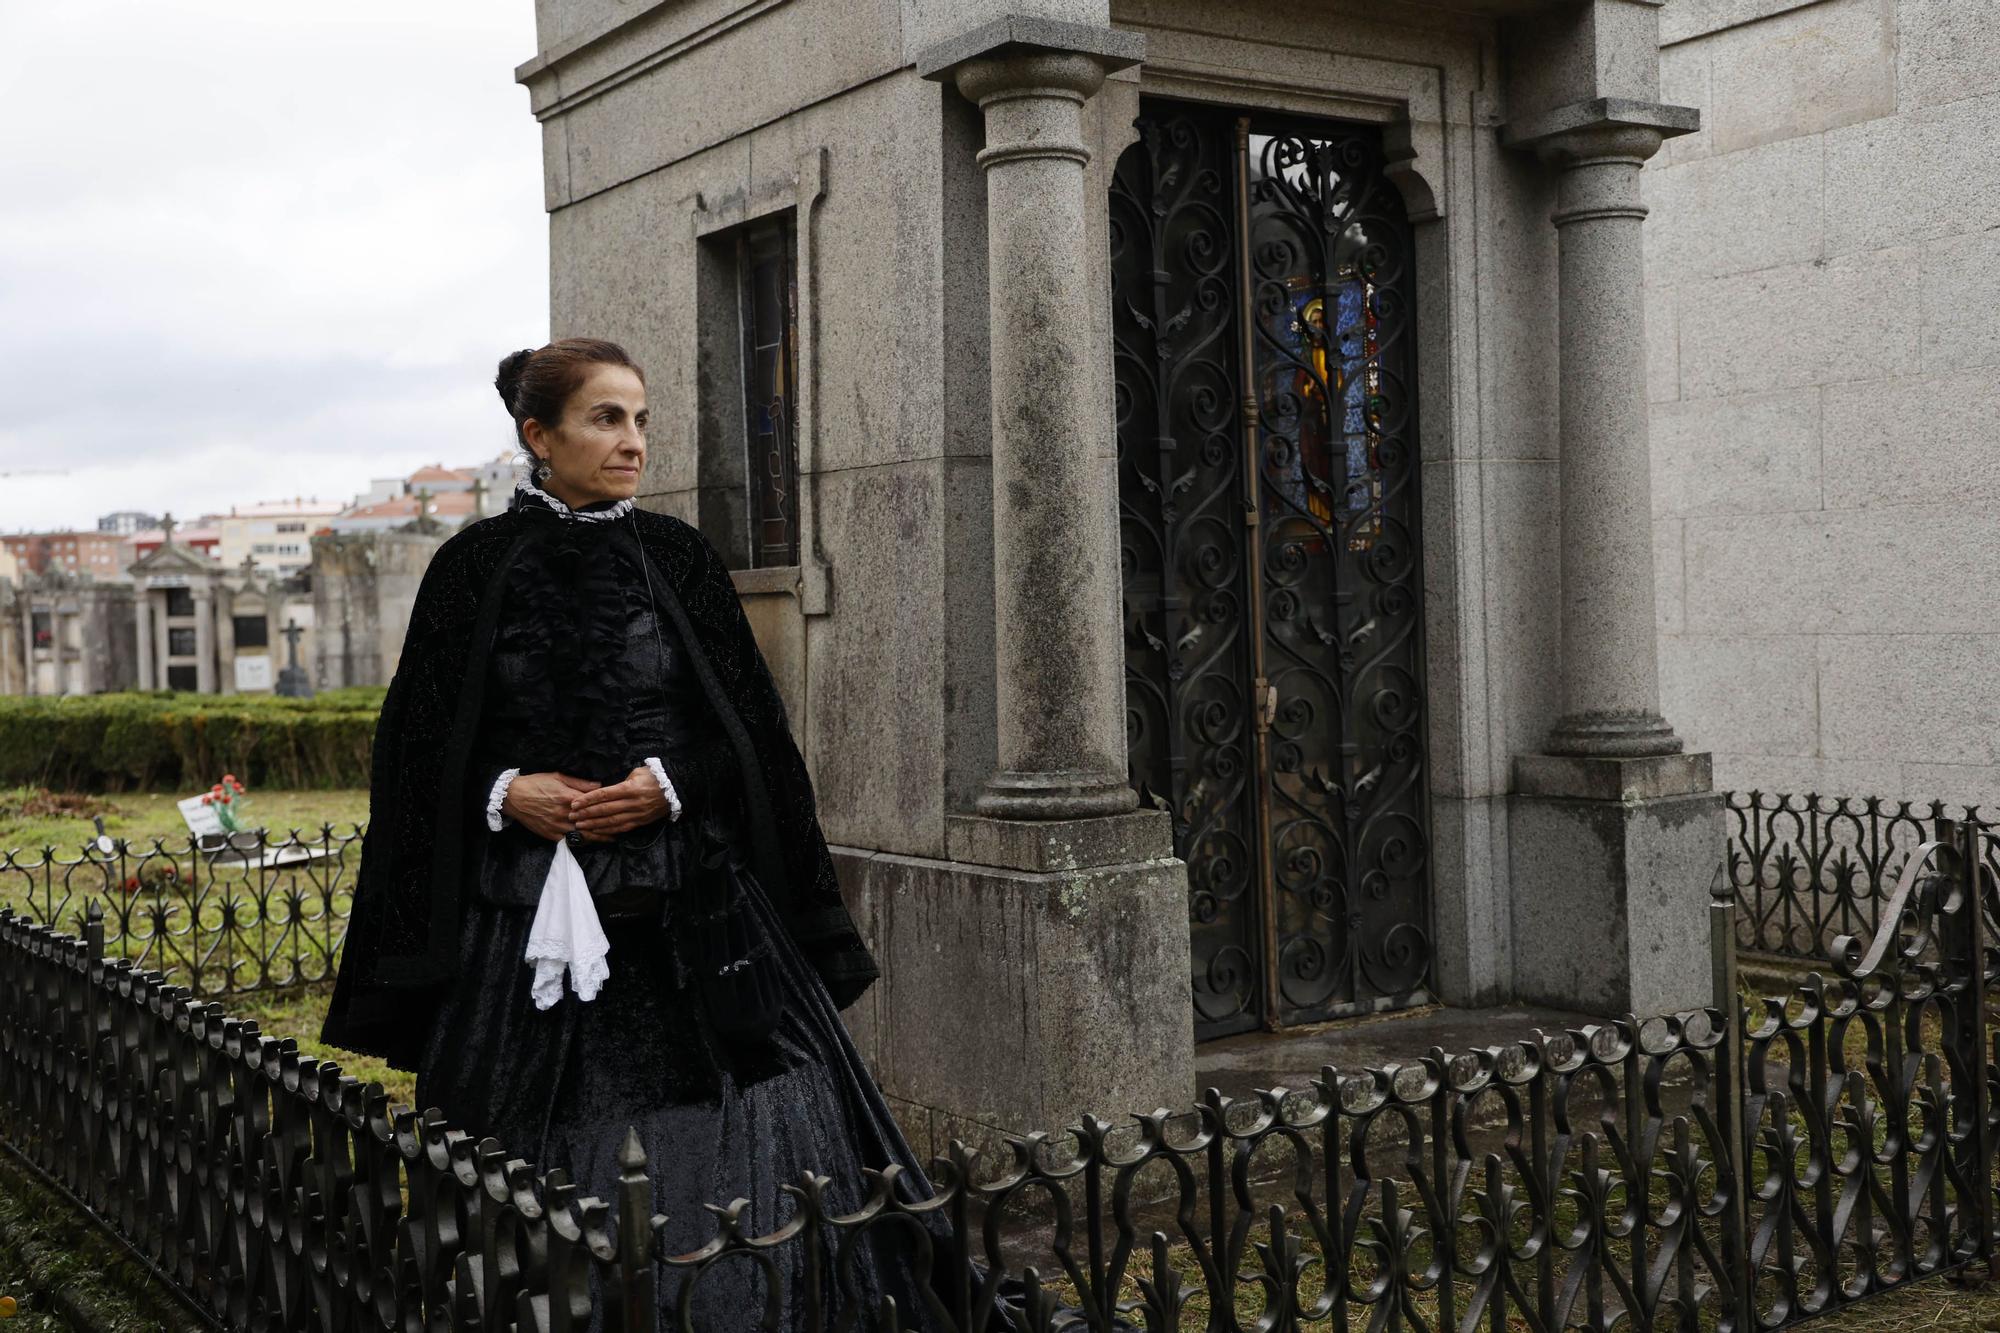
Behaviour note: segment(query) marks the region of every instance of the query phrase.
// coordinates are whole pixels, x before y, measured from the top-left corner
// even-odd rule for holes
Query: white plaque
[[[190,832],[198,836],[221,836],[226,832],[212,806],[204,804],[202,795],[180,800],[177,805]]]
[[[239,656],[234,659],[235,689],[243,692],[272,689],[273,685],[272,658],[268,655]]]

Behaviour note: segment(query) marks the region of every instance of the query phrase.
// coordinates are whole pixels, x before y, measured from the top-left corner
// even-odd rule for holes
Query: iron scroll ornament
[[[1421,668],[1421,569],[1415,532],[1414,403],[1403,367],[1410,361],[1409,241],[1400,198],[1384,174],[1379,136],[1362,131],[1258,134],[1252,126],[1248,231],[1262,524],[1268,678],[1279,691],[1272,758],[1273,828],[1283,1003],[1307,1021],[1368,998],[1409,996],[1429,978],[1428,848]]]
[[[1189,864],[1193,1000],[1199,1037],[1364,1011],[1424,998],[1430,968],[1428,827],[1413,405],[1409,234],[1373,128],[1257,119],[1149,101],[1113,177],[1110,230],[1130,776],[1143,801],[1170,811],[1177,853]]]
[[[1258,966],[1248,942],[1256,929],[1259,865],[1252,725],[1241,684],[1249,676],[1249,622],[1240,521],[1245,501],[1238,455],[1239,406],[1233,360],[1237,321],[1230,215],[1232,171],[1226,143],[1185,118],[1140,120],[1140,142],[1119,160],[1110,196],[1110,237],[1114,290],[1115,403],[1119,452],[1121,564],[1126,653],[1128,751],[1141,802],[1170,810],[1176,853],[1188,861],[1195,1021],[1202,1032],[1237,1030],[1255,1022]]]

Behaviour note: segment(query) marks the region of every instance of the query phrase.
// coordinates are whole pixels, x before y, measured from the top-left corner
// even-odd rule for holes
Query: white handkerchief
[[[558,840],[532,923],[525,958],[535,969],[531,992],[537,1008],[545,1011],[561,997],[565,969],[580,1001],[592,1000],[608,977],[608,940],[603,932],[584,875],[565,840]]]

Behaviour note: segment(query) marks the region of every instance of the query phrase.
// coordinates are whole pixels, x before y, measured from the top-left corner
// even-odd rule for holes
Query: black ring
[[[584,837],[580,830],[572,829],[565,834],[566,840],[574,847],[579,847],[583,845],[584,841]]]

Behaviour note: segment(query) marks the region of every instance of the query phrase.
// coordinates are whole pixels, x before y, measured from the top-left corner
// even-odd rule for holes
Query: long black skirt
[[[546,1012],[534,1009],[523,955],[532,912],[475,901],[466,903],[463,984],[442,1009],[418,1078],[419,1105],[440,1107],[451,1123],[499,1142],[543,1171],[561,1168],[584,1195],[615,1201],[622,1148],[635,1130],[645,1154],[655,1213],[664,1216],[657,1252],[686,1255],[718,1235],[718,1218],[702,1205],[747,1201],[735,1225],[744,1236],[769,1235],[795,1215],[799,1203],[780,1186],[801,1184],[808,1171],[827,1177],[822,1208],[833,1215],[857,1211],[869,1197],[861,1168],[900,1166],[897,1194],[915,1204],[935,1193],[852,1042],[821,979],[791,941],[753,875],[740,879],[776,943],[787,999],[769,1057],[747,1074],[727,1063],[707,1075],[716,1091],[689,1100],[686,1072],[659,1058],[660,1046],[686,1053],[711,1047],[698,994],[678,987],[664,928],[651,922],[607,922],[610,976],[596,998],[585,1003],[569,990]],[[922,1279],[915,1221],[891,1218],[866,1227],[829,1229],[820,1248],[820,1325],[856,1309],[860,1328],[877,1328],[882,1296],[893,1298],[903,1328],[938,1329],[931,1300],[948,1302],[956,1281],[945,1214],[932,1211],[921,1223],[930,1237],[931,1276]],[[774,1280],[746,1255],[719,1261],[698,1271],[667,1264],[657,1274],[661,1328],[678,1327],[684,1302],[704,1332],[809,1327],[806,1247],[793,1239],[765,1252]],[[591,1330],[602,1327],[603,1293],[596,1294]]]

